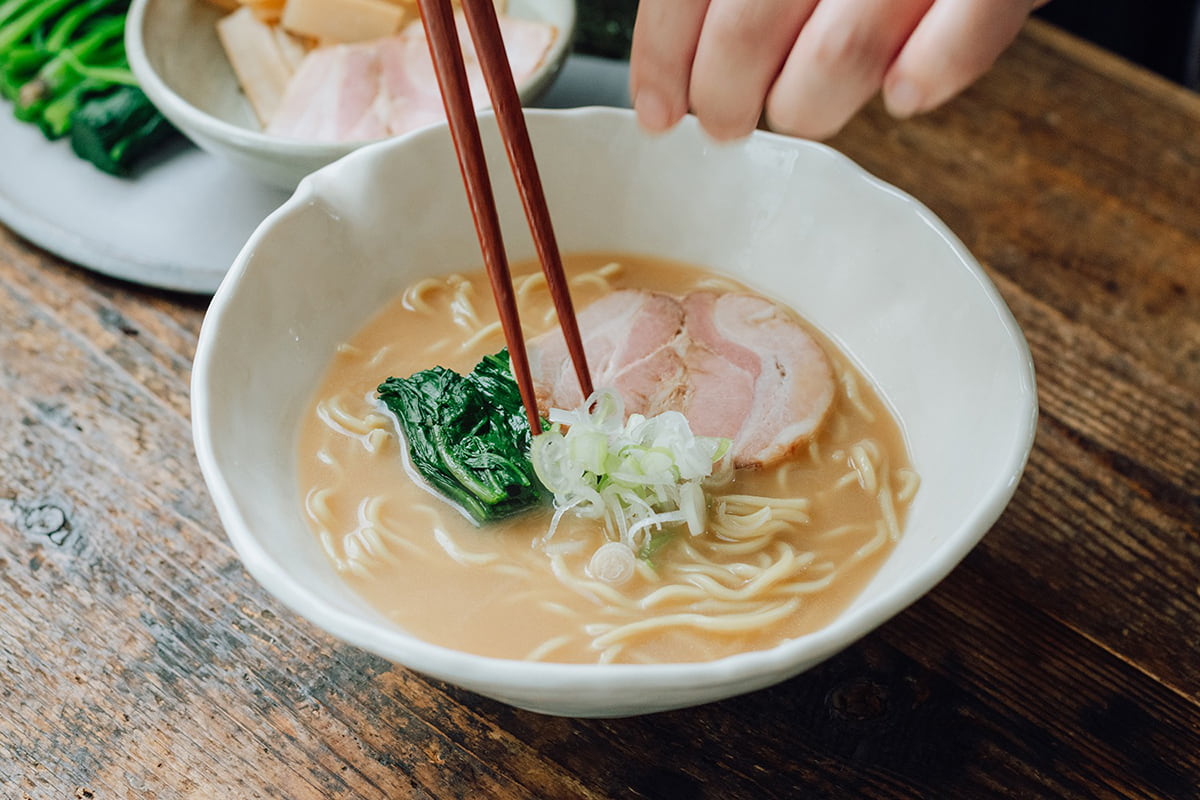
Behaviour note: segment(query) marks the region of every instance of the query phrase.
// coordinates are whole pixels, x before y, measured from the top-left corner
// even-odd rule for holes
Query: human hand
[[[640,123],[654,133],[669,129],[690,109],[710,135],[721,140],[747,135],[763,118],[768,129],[805,138],[824,139],[836,133],[880,89],[889,112],[900,119],[934,109],[980,77],[1016,36],[1031,11],[1048,0],[641,0],[635,25],[631,61],[631,95]]]

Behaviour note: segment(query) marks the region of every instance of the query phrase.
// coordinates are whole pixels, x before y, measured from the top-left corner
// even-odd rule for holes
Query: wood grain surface
[[[335,641],[278,605],[244,572],[222,531],[194,461],[188,416],[188,371],[206,301],[122,284],[69,265],[0,230],[0,798],[650,798],[931,797],[1200,798],[1200,99],[1035,22],[988,77],[936,114],[899,124],[873,105],[832,143],[866,168],[928,203],[982,261],[1026,332],[1037,365],[1041,414],[1034,452],[1015,499],[980,546],[934,591],[861,642],[805,674],[771,689],[703,707],[630,719],[579,721],[522,712],[422,677]]]

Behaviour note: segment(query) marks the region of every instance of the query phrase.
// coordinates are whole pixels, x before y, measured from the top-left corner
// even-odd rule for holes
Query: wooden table
[[[928,203],[982,260],[1026,332],[1037,363],[1042,414],[1033,456],[1013,502],[981,545],[935,591],[860,643],[794,680],[765,691],[700,708],[625,720],[575,721],[522,712],[421,677],[337,642],[282,608],[244,573],[221,530],[193,457],[188,418],[188,370],[206,301],[113,282],[64,263],[0,230],[0,797],[9,798],[498,797],[502,798],[1045,797],[1200,798],[1200,99],[1035,23],[985,80],[934,116],[897,124],[874,105],[833,142],[854,159]]]

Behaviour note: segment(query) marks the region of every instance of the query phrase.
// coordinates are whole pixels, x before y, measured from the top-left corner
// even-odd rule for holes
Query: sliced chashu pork
[[[685,297],[686,327],[693,346],[708,351],[701,370],[690,370],[691,394],[682,410],[699,435],[723,435],[732,439],[736,465],[767,464],[780,460],[809,439],[831,407],[835,393],[835,377],[825,353],[788,310],[764,298],[746,294],[715,294],[703,291]],[[716,362],[722,366],[719,371],[706,366]]]
[[[685,313],[681,304],[669,295],[633,290],[618,290],[593,303],[577,315],[594,386],[614,389],[623,397],[628,413],[645,413],[644,409],[660,406],[669,401],[659,396],[664,391],[671,392],[682,383],[685,366],[680,354],[671,346],[683,330]],[[537,399],[541,407],[576,408],[584,401],[562,334],[556,331],[529,342],[529,352]]]
[[[684,413],[696,434],[730,438],[735,467],[765,466],[782,459],[809,439],[833,403],[835,383],[831,365],[821,348],[787,309],[754,294],[698,292],[679,298],[656,292],[624,290],[610,294],[583,310],[578,317],[594,385],[614,389],[623,397],[627,413],[654,415],[671,409]],[[583,400],[560,332],[553,331],[530,342],[531,363],[538,400],[542,407],[576,408]]]
[[[266,127],[267,133],[296,139],[327,142],[369,140],[402,134],[444,120],[444,110],[423,26],[411,23],[396,35],[358,43],[323,46],[310,51],[289,82],[275,114]],[[531,75],[545,57],[556,35],[555,27],[539,22],[500,16],[499,24],[515,82],[519,85]],[[471,95],[478,107],[488,105],[487,89],[462,13],[456,15]]]

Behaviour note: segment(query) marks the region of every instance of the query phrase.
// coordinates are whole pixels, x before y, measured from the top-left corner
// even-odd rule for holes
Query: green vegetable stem
[[[45,106],[62,96],[69,94],[77,85],[86,79],[89,67],[84,63],[88,58],[115,42],[120,46],[123,35],[125,20],[124,16],[108,18],[95,26],[84,36],[72,45],[57,52],[40,68],[34,77],[19,89],[15,109],[16,116],[23,121],[38,122]],[[100,63],[110,68],[124,60],[123,45],[117,62],[111,61]],[[110,50],[106,55],[111,59],[115,58]],[[132,76],[125,67],[124,74],[128,74],[132,83]]]
[[[404,378],[390,377],[378,387],[378,397],[396,415],[403,433],[412,465],[428,484],[465,512],[477,525],[505,517],[542,502],[543,492],[534,475],[528,455],[532,436],[505,350],[483,358],[471,373],[465,376],[438,366]]]
[[[7,56],[8,49],[30,37],[41,38],[39,28],[57,13],[69,5],[74,0],[44,0],[40,2],[31,2],[21,5],[14,13],[14,17],[0,28],[0,56]]]

